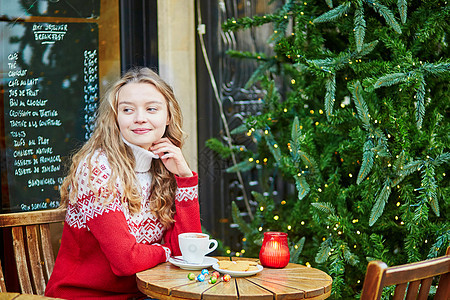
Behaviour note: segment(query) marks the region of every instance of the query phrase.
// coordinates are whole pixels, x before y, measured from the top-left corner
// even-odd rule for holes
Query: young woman
[[[177,236],[183,232],[201,232],[198,198],[198,177],[188,166],[181,152],[183,138],[181,110],[172,90],[157,74],[147,68],[140,68],[128,72],[108,91],[104,100],[100,103],[95,129],[92,136],[74,156],[68,175],[61,187],[61,205],[68,208],[60,248],[53,272],[47,286],[46,295],[67,299],[126,299],[144,297],[137,289],[135,273],[167,261],[171,255],[180,255]]]

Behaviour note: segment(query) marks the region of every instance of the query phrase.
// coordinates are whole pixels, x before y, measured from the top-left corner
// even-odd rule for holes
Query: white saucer
[[[186,262],[184,262],[182,256],[175,256],[174,258],[172,257],[169,258],[169,262],[178,267],[182,269],[189,270],[199,270],[210,267],[218,261],[216,258],[206,256],[201,264],[190,264]]]
[[[258,268],[257,270],[249,271],[234,271],[222,269],[219,268],[219,264],[218,263],[214,263],[212,266],[214,269],[222,274],[228,274],[233,277],[240,277],[251,276],[256,274],[263,270],[263,268],[262,266],[258,264],[257,267]]]

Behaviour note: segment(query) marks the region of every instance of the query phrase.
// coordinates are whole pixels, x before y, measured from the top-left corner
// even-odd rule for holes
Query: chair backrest
[[[4,214],[0,214],[0,228],[6,228],[11,230],[13,245],[14,260],[17,271],[17,275],[21,293],[43,295],[45,291],[46,284],[53,270],[55,258],[52,246],[49,224],[52,223],[64,222],[66,211],[65,209],[55,209],[51,210]],[[0,263],[0,292],[6,292],[5,278]]]
[[[361,300],[376,300],[380,299],[384,287],[396,285],[393,300],[402,299],[412,299],[428,299],[430,288],[434,277],[440,276],[437,290],[434,299],[437,300],[450,300],[450,247],[448,247],[445,256],[409,264],[389,267],[383,262],[379,261],[372,261],[368,264],[365,278],[361,296]]]

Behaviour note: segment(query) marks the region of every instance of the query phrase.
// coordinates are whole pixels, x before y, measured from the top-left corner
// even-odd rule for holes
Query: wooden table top
[[[167,262],[142,272],[137,273],[137,282],[139,290],[147,295],[161,300],[168,299],[213,299],[215,300],[226,299],[312,299],[316,300],[329,298],[331,292],[332,278],[324,272],[315,268],[307,267],[297,264],[289,263],[285,268],[279,269],[265,268],[260,272],[252,276],[246,277],[233,277],[230,282],[225,282],[220,279],[214,284],[208,283],[208,277],[204,282],[192,281],[187,278],[187,274],[191,272],[197,275],[202,271],[190,271],[181,269]],[[243,259],[256,261],[258,259],[244,258],[233,258],[233,260]],[[230,258],[218,257],[221,260],[226,260]],[[215,270],[209,268],[210,272]]]

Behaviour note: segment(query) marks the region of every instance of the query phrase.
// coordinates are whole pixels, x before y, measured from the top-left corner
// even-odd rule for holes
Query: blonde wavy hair
[[[77,199],[78,182],[77,169],[84,159],[88,164],[90,178],[92,174],[92,166],[91,161],[97,149],[105,153],[111,168],[111,174],[105,186],[98,191],[94,190],[90,183],[97,200],[101,197],[108,199],[115,198],[118,194],[116,184],[117,180],[123,189],[123,194],[121,198],[122,203],[128,203],[128,207],[131,213],[137,213],[141,207],[141,197],[137,186],[133,183],[137,182],[134,170],[135,160],[131,149],[122,140],[117,120],[118,94],[121,88],[128,83],[145,83],[154,85],[166,100],[168,111],[169,122],[164,135],[175,145],[180,148],[183,144],[182,115],[180,107],[170,86],[157,74],[148,68],[143,67],[130,70],[119,80],[111,86],[100,103],[97,113],[95,128],[91,137],[78,152],[73,155],[68,174],[64,180],[60,189],[61,207],[67,207],[68,203],[75,203]],[[152,175],[152,183],[150,200],[152,212],[166,228],[170,227],[174,221],[173,216],[175,212],[174,198],[177,187],[174,175],[168,171],[160,159],[153,159],[150,171]]]

